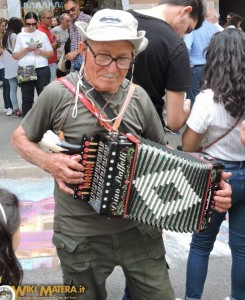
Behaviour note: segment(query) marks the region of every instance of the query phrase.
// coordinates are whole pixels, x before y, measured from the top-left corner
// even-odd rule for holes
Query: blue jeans
[[[50,82],[50,70],[49,66],[48,66],[40,68],[36,68],[37,76],[37,80],[23,83],[20,84],[22,95],[22,117],[24,117],[30,109],[31,109],[34,102],[34,97],[35,87],[38,95],[42,92],[43,88],[49,84]]]
[[[3,67],[1,70],[0,68],[0,80],[4,81],[3,82],[3,92],[4,108],[6,109],[11,108],[11,109],[13,108],[10,98],[10,89],[9,80],[5,78],[4,79],[5,73],[5,71]]]
[[[18,86],[17,79],[18,78],[14,77],[10,79],[9,78],[10,92],[10,97],[12,104],[14,110],[18,110],[19,109],[17,95],[17,88]]]
[[[225,171],[232,172],[232,177],[228,180],[232,187],[232,206],[229,210],[229,244],[231,251],[232,260],[231,279],[231,291],[230,298],[233,300],[245,300],[245,162],[231,162],[219,160],[225,167]],[[225,217],[225,213],[220,213],[214,212],[212,216],[210,227],[206,231],[199,233],[194,233],[192,237],[187,265],[186,284],[186,300],[197,299],[201,299],[208,268],[209,255],[212,250],[221,224]]]
[[[195,97],[199,94],[200,90],[200,85],[203,78],[203,74],[204,66],[202,65],[198,66],[195,66],[191,67],[191,87],[187,92],[187,99],[190,99],[191,101],[191,107],[193,106],[195,99]]]
[[[50,82],[54,81],[56,78],[57,63],[53,63],[49,65],[51,76]]]

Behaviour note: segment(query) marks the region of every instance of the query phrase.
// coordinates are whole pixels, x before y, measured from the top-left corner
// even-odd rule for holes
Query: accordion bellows
[[[75,186],[74,191],[74,198],[78,199],[87,200],[97,213],[109,217],[121,217],[139,221],[163,229],[181,232],[197,232],[207,228],[212,213],[211,204],[212,193],[218,186],[220,179],[222,166],[212,160],[208,161],[190,154],[174,150],[142,138],[136,138],[131,135],[124,136],[113,133],[97,136],[89,139],[83,135],[81,150],[82,162],[85,168],[84,184]]]

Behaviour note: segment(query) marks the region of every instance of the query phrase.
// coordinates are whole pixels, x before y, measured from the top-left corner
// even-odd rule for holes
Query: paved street
[[[22,238],[20,246],[17,253],[25,272],[24,283],[43,285],[62,283],[62,278],[58,260],[53,246],[51,242],[52,233],[53,199],[52,195],[53,185],[53,180],[48,174],[31,165],[18,156],[13,150],[10,144],[10,138],[13,131],[20,123],[20,119],[7,116],[2,112],[3,108],[2,89],[0,89],[0,125],[1,129],[0,140],[0,186],[15,192],[21,201],[21,210],[23,222],[21,229],[22,233]],[[205,288],[203,299],[208,300],[220,300],[229,295],[230,269],[230,253],[228,245],[228,237],[227,232],[228,222],[224,221],[221,230],[210,259],[209,272]],[[184,292],[186,261],[189,247],[190,235],[164,231],[164,236],[168,262],[170,266],[170,277],[176,293],[176,297],[184,298]],[[117,267],[109,278],[107,283],[108,295],[108,300],[121,300],[124,286],[124,277],[120,267]],[[180,136],[168,134],[170,143],[175,146],[180,144]],[[154,300],[154,295],[149,296],[148,300]]]

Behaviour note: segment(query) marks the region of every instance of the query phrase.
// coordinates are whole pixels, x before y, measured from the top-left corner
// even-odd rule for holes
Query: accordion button
[[[88,266],[91,264],[89,262],[85,262],[85,265]]]
[[[65,247],[64,243],[60,243],[60,248],[62,249],[66,248]]]

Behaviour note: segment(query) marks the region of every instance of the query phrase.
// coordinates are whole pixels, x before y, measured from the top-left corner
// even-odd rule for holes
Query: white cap
[[[147,47],[148,41],[145,37],[145,30],[137,31],[138,21],[128,12],[120,10],[102,9],[95,13],[91,20],[89,24],[79,21],[75,22],[75,24],[78,28],[81,36],[81,40],[84,41],[88,40],[105,42],[108,41],[114,41],[125,40],[130,42],[134,46],[136,54],[140,53],[142,51]]]

